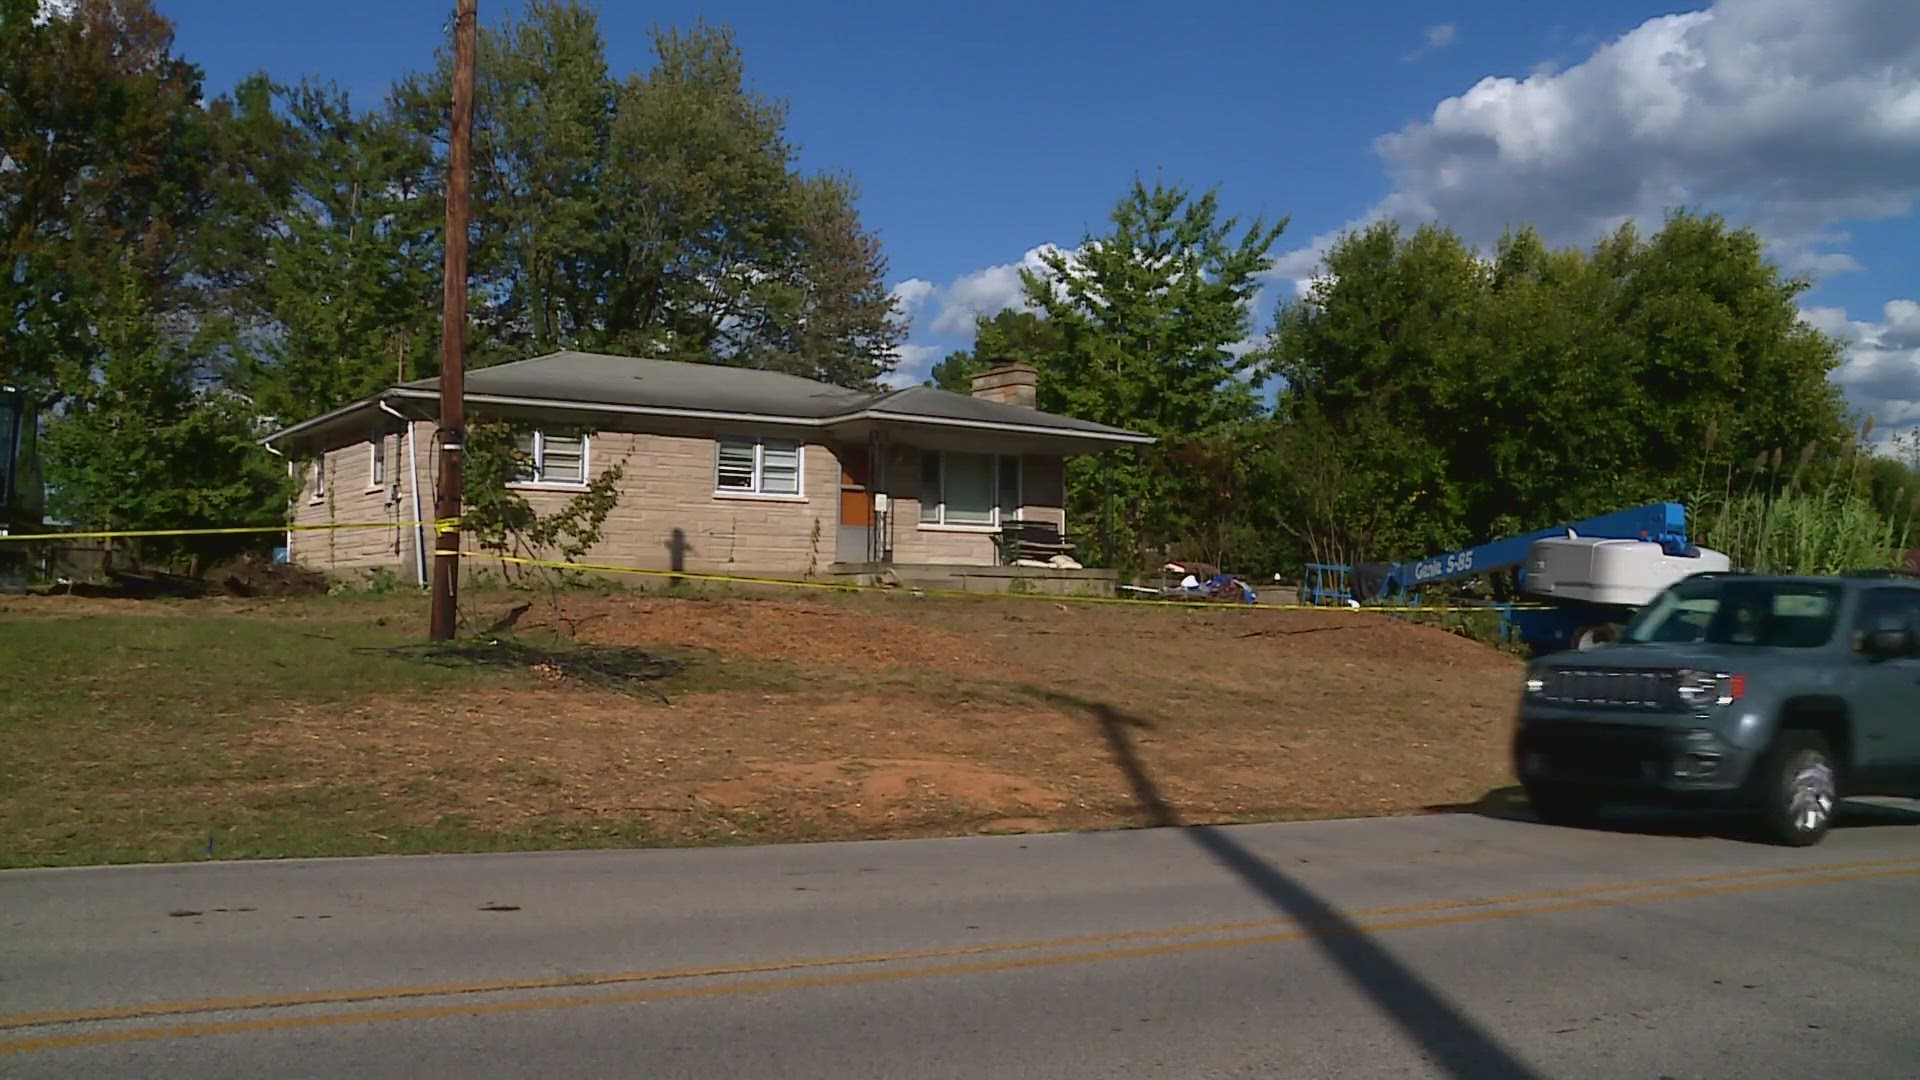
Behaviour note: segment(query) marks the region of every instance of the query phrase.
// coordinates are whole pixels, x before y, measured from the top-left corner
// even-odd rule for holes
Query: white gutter
[[[867,409],[819,418],[809,418],[763,414],[641,406],[550,399],[468,394],[466,400],[474,403],[532,408],[544,408],[623,415],[636,415],[756,423],[788,427],[830,428],[861,420],[881,420],[978,430],[1010,432],[1088,441],[1148,445],[1158,441],[1154,437],[1121,432],[1092,432],[1081,429],[927,416],[918,414]],[[406,390],[397,390],[390,395],[417,400],[438,401],[437,391]]]
[[[262,445],[271,453],[282,458],[286,461],[289,479],[293,479],[295,475],[295,467],[293,461],[269,442],[263,441]],[[289,566],[292,564],[292,551],[293,531],[290,527],[285,534],[285,540]]]
[[[928,416],[919,414],[867,410],[857,414],[832,418],[829,423],[835,425],[855,420],[879,420],[993,431],[1009,431],[1053,437],[1143,445],[1150,445],[1157,441],[1155,437],[1123,432],[1090,432],[1085,430]]]
[[[674,418],[721,422],[761,424],[778,427],[827,430],[863,420],[990,432],[1011,433],[1099,445],[1154,445],[1157,438],[1123,431],[1099,431],[997,421],[987,421],[931,416],[870,407],[823,417],[802,417],[716,410],[693,409],[468,393],[465,399],[473,404],[581,412],[593,414]],[[387,403],[391,399],[438,403],[439,391],[396,386],[378,396],[357,402],[292,426],[260,441],[271,448],[271,441],[288,439],[373,405],[403,420],[407,419]],[[417,464],[415,460],[415,496],[418,500]],[[409,425],[409,454],[415,454]]]
[[[760,423],[783,426],[820,427],[830,421],[824,419],[763,414],[588,402],[557,399],[511,397],[468,393],[464,400],[484,404],[621,414]],[[438,402],[438,392],[404,389],[394,391],[391,396]]]
[[[405,435],[407,442],[410,485],[416,529],[416,566],[417,584],[424,588],[427,584],[424,520],[422,514],[419,485],[419,474],[415,449],[415,425],[404,416],[392,408],[382,399],[377,402],[382,410],[402,421],[406,428]]]
[[[368,398],[330,411],[326,413],[283,429],[259,440],[264,446],[336,419],[346,416],[380,400],[379,398]]]

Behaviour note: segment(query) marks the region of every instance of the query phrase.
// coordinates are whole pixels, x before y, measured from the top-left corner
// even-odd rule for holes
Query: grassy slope
[[[1145,766],[1188,820],[1245,820],[1406,811],[1473,798],[1506,782],[1502,747],[1513,662],[1453,636],[1365,615],[1121,609],[1028,601],[570,600],[583,635],[678,654],[693,663],[667,686],[672,705],[554,681],[536,672],[439,667],[378,652],[419,638],[418,599],[398,598],[202,604],[0,604],[0,866],[606,845],[764,841],[1138,825],[1149,820],[1113,755],[1103,716],[1126,716]]]
[[[234,857],[299,853],[330,854],[363,851],[367,846],[338,836],[329,823],[377,804],[374,794],[344,777],[320,790],[287,781],[295,764],[234,754],[235,740],[289,708],[339,706],[376,692],[428,693],[498,680],[497,674],[448,669],[354,651],[408,640],[398,626],[328,611],[321,605],[286,606],[249,615],[151,614],[8,620],[0,629],[0,866],[183,858],[204,855],[209,834],[216,834],[216,854]],[[431,835],[418,838],[423,848],[440,842]]]

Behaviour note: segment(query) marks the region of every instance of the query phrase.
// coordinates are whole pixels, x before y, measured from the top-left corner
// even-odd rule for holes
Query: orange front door
[[[842,466],[839,487],[838,535],[836,539],[836,558],[842,562],[865,563],[876,558],[872,553],[873,529],[876,518],[866,451],[860,448],[840,450]]]
[[[856,455],[849,454],[841,463],[841,528],[871,528],[874,523],[874,494],[866,481],[866,463],[864,454]]]

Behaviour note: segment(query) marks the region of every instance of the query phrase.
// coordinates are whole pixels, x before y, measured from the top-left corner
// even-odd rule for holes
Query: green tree
[[[1038,366],[1046,356],[1062,348],[1063,339],[1052,325],[1033,312],[1007,308],[991,316],[976,316],[974,345],[968,350],[956,350],[934,365],[925,384],[958,393],[971,393],[971,379],[1001,359],[1022,362]]]
[[[165,331],[130,260],[116,272],[113,289],[88,314],[103,352],[93,380],[67,394],[43,441],[51,512],[82,528],[122,530],[270,527],[284,521],[292,486],[284,463],[258,446],[256,416],[249,404],[208,383],[192,349]],[[136,548],[142,558],[164,562],[185,558],[197,570],[226,555],[272,542],[270,537],[240,535],[142,539]]]
[[[1252,497],[1241,508],[1254,533],[1267,541],[1259,553],[1269,559],[1269,565],[1315,563],[1352,565],[1366,560],[1370,553],[1406,543],[1407,514],[1379,497],[1383,485],[1367,471],[1378,466],[1371,452],[1380,439],[1352,438],[1353,431],[1334,428],[1311,400],[1298,403],[1292,416],[1271,418],[1241,443]]]
[[[1491,352],[1479,329],[1481,303],[1487,288],[1487,273],[1456,235],[1428,226],[1405,238],[1389,223],[1342,237],[1327,253],[1324,274],[1306,299],[1281,307],[1266,359],[1287,385],[1278,403],[1285,418],[1343,442],[1353,493],[1343,499],[1394,508],[1403,524],[1398,535],[1374,539],[1413,545],[1418,552],[1464,540],[1465,491],[1454,482],[1450,464],[1466,433],[1450,434],[1472,411],[1488,409],[1487,391],[1498,382],[1480,374]]]
[[[540,0],[494,29],[483,28],[478,36],[473,190],[478,239],[475,248],[476,294],[490,298],[480,311],[502,345],[522,354],[545,352],[592,337],[600,311],[596,288],[604,246],[603,227],[611,205],[601,187],[607,178],[609,141],[618,89],[605,60],[605,45],[594,13],[581,5]],[[436,84],[434,122],[445,122],[444,93]]]
[[[173,27],[144,0],[78,0],[70,12],[37,19],[39,0],[0,0],[0,268],[0,381],[26,385],[48,401],[85,386],[102,345],[86,314],[115,277],[114,260],[123,255],[157,312],[177,321],[191,319],[194,305],[184,237],[208,207],[212,139],[199,102],[201,76],[198,68],[172,54]]]
[[[427,151],[383,110],[358,113],[336,88],[308,83],[279,87],[259,75],[240,84],[233,101],[220,103],[229,145],[256,166],[222,186],[219,222],[208,227],[208,267],[224,285],[225,312],[235,327],[229,385],[247,394],[262,412],[289,422],[318,414],[377,392],[382,386],[437,371],[444,203],[429,193]]]
[[[857,215],[857,190],[849,177],[822,175],[797,179],[790,197],[796,210],[793,241],[777,251],[762,292],[770,316],[764,324],[765,354],[756,361],[750,351],[737,355],[757,366],[853,387],[874,388],[896,367],[895,353],[906,331],[896,318],[893,297],[883,283],[888,267],[878,237],[864,229]]]
[[[1215,192],[1195,196],[1182,187],[1136,181],[1112,212],[1110,233],[1086,237],[1076,252],[1052,251],[1042,257],[1043,271],[1022,270],[1026,302],[1059,337],[1056,346],[1035,351],[1043,409],[1137,430],[1164,440],[1154,453],[1111,452],[1104,460],[1077,459],[1069,465],[1069,509],[1083,523],[1098,522],[1105,558],[1127,563],[1177,540],[1195,524],[1182,503],[1182,480],[1171,459],[1187,441],[1210,439],[1260,415],[1259,373],[1242,345],[1251,333],[1250,303],[1272,261],[1268,252],[1287,224],[1222,218]]]
[[[743,59],[729,30],[703,25],[654,33],[655,64],[648,72],[617,80],[607,68],[604,40],[591,10],[571,0],[534,0],[519,19],[481,30],[475,125],[476,289],[482,360],[569,347],[780,370],[850,386],[873,386],[891,370],[902,333],[883,283],[887,266],[876,238],[859,223],[856,187],[844,176],[802,173],[785,133],[786,107],[748,88]],[[450,60],[443,54],[438,71],[405,80],[396,91],[397,108],[421,137],[444,141]]]
[[[1777,447],[1851,446],[1842,403],[1826,377],[1839,359],[1839,345],[1800,320],[1795,299],[1806,286],[1766,260],[1757,237],[1715,218],[1677,214],[1650,240],[1625,227],[1587,251],[1549,251],[1529,229],[1509,234],[1486,261],[1449,231],[1428,225],[1407,236],[1389,222],[1346,235],[1329,250],[1325,274],[1306,299],[1281,309],[1266,353],[1273,372],[1287,382],[1280,410],[1292,417],[1311,405],[1354,454],[1352,481],[1370,504],[1392,507],[1403,525],[1380,537],[1368,557],[1402,557],[1655,500],[1687,500],[1731,465]]]

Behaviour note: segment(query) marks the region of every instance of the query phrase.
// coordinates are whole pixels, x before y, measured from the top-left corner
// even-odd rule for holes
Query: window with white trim
[[[795,440],[752,437],[724,436],[716,440],[715,494],[797,497],[803,495],[802,478],[803,446]]]
[[[590,437],[583,434],[550,433],[540,429],[519,432],[516,438],[523,460],[514,482],[520,484],[585,487],[589,467]]]
[[[384,487],[386,480],[387,446],[387,436],[381,434],[370,441],[369,473],[368,490],[375,490]]]
[[[1019,517],[1023,479],[1020,456],[944,451],[923,451],[921,456],[920,523],[930,525],[996,527]]]
[[[310,491],[310,503],[320,503],[326,500],[326,458],[324,452],[312,462],[309,479]]]

